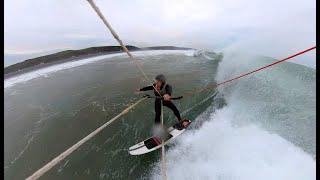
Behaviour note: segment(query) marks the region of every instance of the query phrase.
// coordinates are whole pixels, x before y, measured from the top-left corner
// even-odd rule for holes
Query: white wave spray
[[[205,122],[197,129],[189,130],[174,142],[174,146],[168,149],[166,154],[168,179],[177,180],[228,180],[232,179],[243,180],[281,180],[285,179],[298,180],[304,179],[309,180],[316,178],[316,163],[312,156],[294,142],[295,136],[299,137],[305,133],[296,132],[295,126],[305,129],[311,127],[302,127],[298,122],[314,122],[315,109],[309,99],[314,99],[315,94],[313,90],[314,80],[308,75],[303,75],[309,70],[303,69],[289,69],[298,67],[284,65],[272,71],[261,73],[234,83],[226,88],[220,89],[226,96],[228,105],[221,109],[211,113],[213,105],[193,122]],[[246,55],[240,56],[229,53],[219,65],[218,82],[258,67],[265,62],[254,63],[257,59]],[[161,163],[157,162],[151,172],[150,179],[161,179]],[[291,133],[296,133],[292,139],[282,135]],[[300,100],[296,97],[303,97],[308,103]],[[272,107],[280,109],[272,112]],[[304,116],[305,112],[309,112],[309,116]]]
[[[315,179],[316,175],[316,163],[312,157],[288,141],[276,134],[270,133],[252,124],[240,127],[234,126],[231,122],[245,117],[241,117],[233,113],[236,107],[231,105],[216,112],[209,116],[210,120],[204,123],[200,129],[187,132],[179,138],[178,138],[174,147],[169,149],[167,153],[167,169],[168,179],[177,180],[197,179],[202,180],[206,179],[215,180],[235,179],[244,180],[254,180],[258,179],[263,180],[277,180],[289,179],[293,180],[310,179]],[[161,179],[160,165],[157,163],[152,175],[152,179]]]

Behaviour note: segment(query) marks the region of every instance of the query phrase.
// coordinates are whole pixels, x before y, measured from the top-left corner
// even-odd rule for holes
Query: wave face
[[[218,180],[233,179],[243,180],[266,179],[297,179],[316,179],[316,163],[314,159],[316,151],[316,108],[315,70],[299,65],[288,62],[224,86],[218,89],[224,96],[228,105],[217,111],[214,103],[201,115],[196,120],[196,124],[201,124],[199,128],[190,130],[181,136],[167,151],[167,171],[168,179],[202,179]],[[231,53],[225,53],[223,61],[219,65],[217,78],[219,82],[254,68],[272,62],[271,59]],[[150,175],[150,179],[161,179],[161,162],[156,162]]]

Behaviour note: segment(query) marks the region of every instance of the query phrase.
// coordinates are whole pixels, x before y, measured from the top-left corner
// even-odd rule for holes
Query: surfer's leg
[[[170,101],[165,101],[164,100],[163,105],[167,107],[173,111],[175,115],[179,122],[180,120],[181,122],[181,118],[180,113],[176,106]]]
[[[161,105],[161,100],[160,99],[156,99],[155,102],[155,122],[156,124],[160,124],[161,109],[162,108]]]

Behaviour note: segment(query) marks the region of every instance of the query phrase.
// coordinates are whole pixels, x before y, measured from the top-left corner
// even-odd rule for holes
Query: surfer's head
[[[161,85],[166,83],[166,79],[164,75],[162,74],[160,74],[156,76],[155,79],[155,83],[161,86]]]

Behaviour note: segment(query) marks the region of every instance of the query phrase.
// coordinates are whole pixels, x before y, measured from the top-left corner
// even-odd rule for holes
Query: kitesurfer
[[[171,100],[172,91],[172,87],[171,85],[166,83],[166,77],[162,74],[160,74],[155,77],[155,82],[153,85],[138,89],[136,89],[136,92],[146,91],[150,90],[154,90],[154,95],[159,98],[156,98],[155,101],[155,106],[154,104],[155,110],[155,125],[160,124],[161,110],[161,100],[164,107],[165,106],[172,110],[176,117],[179,122],[181,121],[181,118],[179,110],[177,108]],[[162,99],[160,96],[160,94],[163,97]],[[153,88],[155,87],[157,90],[157,91]]]

